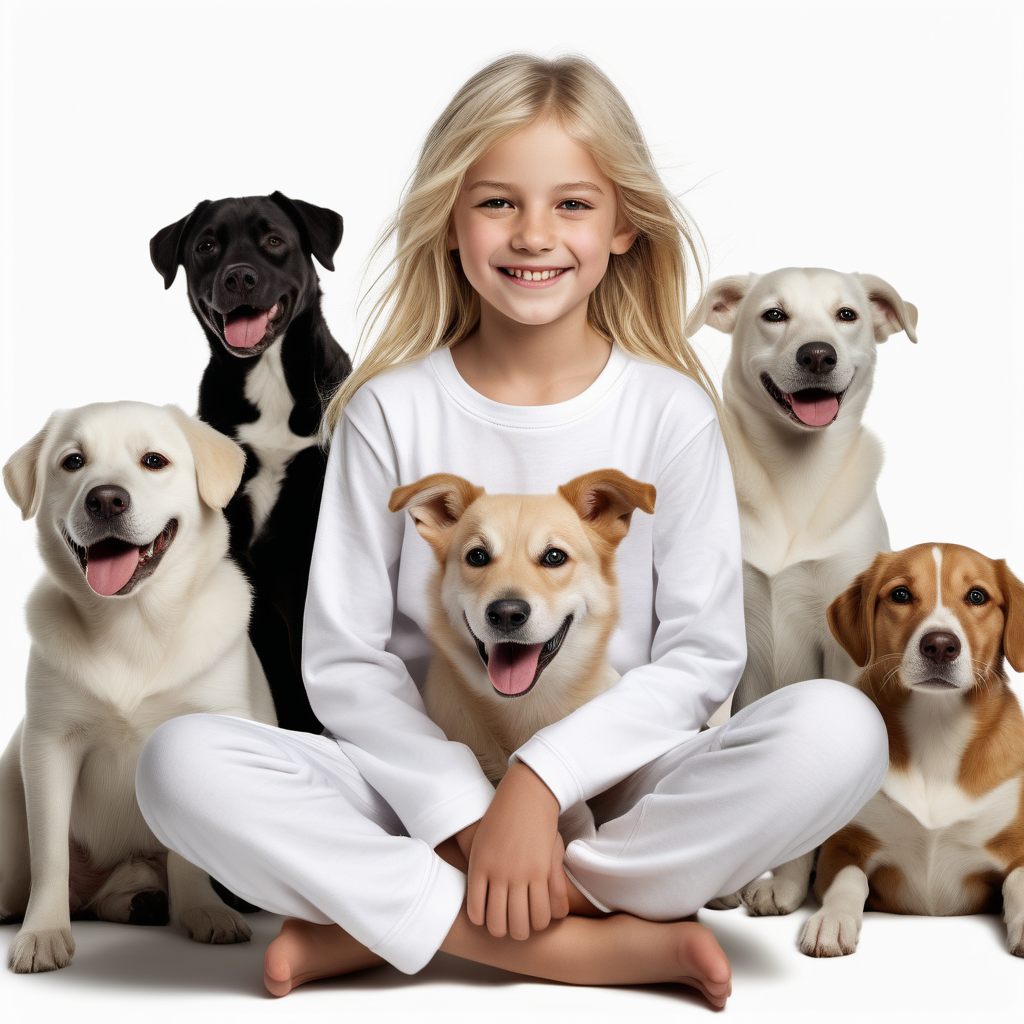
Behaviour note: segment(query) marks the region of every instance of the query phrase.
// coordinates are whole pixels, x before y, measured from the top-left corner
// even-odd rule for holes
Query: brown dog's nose
[[[255,288],[259,280],[258,272],[253,266],[244,264],[236,264],[227,269],[224,279],[224,285],[228,291],[244,294]]]
[[[532,610],[526,601],[506,599],[495,601],[487,606],[486,615],[489,623],[496,628],[504,632],[509,632],[519,628],[526,622]]]
[[[88,493],[85,499],[85,506],[88,512],[93,516],[100,519],[110,519],[127,511],[130,506],[130,495],[126,490],[118,486],[108,484],[94,487]]]
[[[796,361],[801,369],[814,374],[823,374],[831,372],[835,368],[837,361],[837,353],[832,345],[822,342],[811,342],[803,345],[797,350]]]
[[[931,632],[922,637],[920,644],[920,649],[925,658],[937,664],[941,664],[955,660],[960,655],[961,645],[959,640],[954,634],[943,632]]]

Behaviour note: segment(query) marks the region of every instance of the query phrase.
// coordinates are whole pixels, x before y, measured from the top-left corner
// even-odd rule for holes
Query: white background
[[[1014,3],[589,2],[431,3],[3,3],[0,198],[0,461],[30,437],[54,408],[125,398],[193,407],[208,346],[188,308],[182,274],[168,294],[148,258],[148,238],[206,198],[280,191],[342,212],[347,227],[334,274],[322,272],[327,322],[351,352],[361,324],[356,308],[371,244],[396,204],[426,130],[461,82],[490,59],[509,50],[585,53],[605,69],[634,107],[664,174],[704,232],[713,276],[804,264],[882,275],[920,309],[918,347],[899,334],[883,345],[867,418],[888,452],[879,490],[895,548],[932,539],[969,544],[1023,572],[1020,381],[1021,377],[1021,26]],[[213,999],[220,1013],[433,1015],[585,1012],[599,1019],[704,1012],[664,991],[597,993],[524,983],[442,959],[416,982],[383,971],[355,983],[321,985],[277,1005],[257,1001],[261,946],[204,950],[169,932],[76,924],[80,949],[73,968],[45,978],[0,975],[3,1006],[41,1007],[70,1000],[87,1018],[115,1002],[152,1018],[152,994],[174,992],[168,1016]],[[799,921],[749,921],[738,912],[703,916],[719,933],[737,971],[732,1017],[960,1015],[972,1006],[990,1020],[1024,1004],[1024,964],[1005,954],[997,920],[917,921],[869,915],[858,954],[830,964],[806,961],[793,948]],[[1,500],[0,735],[10,734],[21,714],[27,643],[20,609],[39,570],[33,525]],[[707,328],[696,339],[718,377],[728,340]]]

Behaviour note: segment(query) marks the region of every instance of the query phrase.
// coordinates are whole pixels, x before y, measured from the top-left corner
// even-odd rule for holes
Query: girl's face
[[[463,271],[484,305],[524,325],[549,325],[574,312],[585,315],[587,299],[605,273],[610,253],[625,253],[637,234],[619,213],[613,182],[603,175],[590,153],[569,137],[555,121],[546,120],[511,136],[491,149],[469,169],[454,208],[449,235],[449,247],[459,250]]]

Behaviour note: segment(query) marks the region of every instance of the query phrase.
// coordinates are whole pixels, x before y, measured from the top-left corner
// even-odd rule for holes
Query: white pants
[[[237,718],[198,713],[167,721],[150,736],[138,762],[137,793],[144,816],[159,839],[247,900],[273,912],[323,924],[334,922],[406,974],[422,969],[439,947],[465,900],[465,876],[436,855],[424,841],[408,837],[393,810],[331,738],[288,731]],[[599,803],[597,837],[572,842],[566,851],[565,866],[581,889],[601,908],[626,911],[653,920],[674,920],[694,913],[710,899],[732,893],[762,873],[816,847],[847,823],[880,786],[887,768],[887,736],[879,711],[862,693],[842,683],[818,679],[789,686],[743,709],[724,725],[702,732],[634,773]]]

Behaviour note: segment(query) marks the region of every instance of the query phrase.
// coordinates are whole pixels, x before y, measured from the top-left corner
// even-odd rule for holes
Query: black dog
[[[231,529],[232,549],[254,584],[255,596],[250,635],[270,683],[281,727],[320,733],[322,727],[309,706],[300,672],[302,616],[326,462],[317,434],[326,398],[352,370],[349,358],[330,334],[320,308],[321,290],[311,257],[331,271],[344,224],[338,213],[275,193],[271,195],[200,202],[190,215],[158,232],[149,243],[152,261],[169,289],[181,264],[185,269],[190,303],[209,340],[212,356],[201,381],[198,416],[242,445],[248,456],[242,484],[226,510]]]

